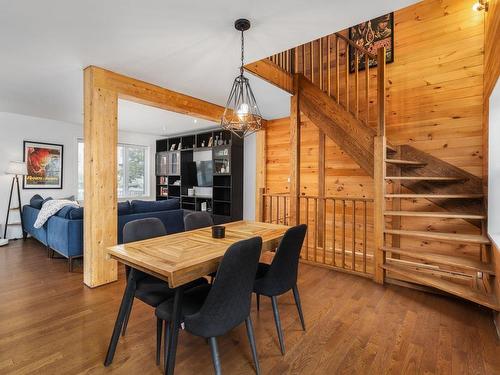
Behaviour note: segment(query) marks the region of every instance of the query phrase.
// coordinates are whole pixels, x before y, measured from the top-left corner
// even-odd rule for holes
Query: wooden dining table
[[[225,237],[221,239],[212,238],[212,231],[210,227],[158,237],[150,239],[114,246],[107,249],[107,256],[131,267],[126,286],[117,317],[104,364],[108,366],[112,362],[126,313],[129,309],[134,298],[136,285],[136,269],[145,272],[167,282],[170,288],[174,289],[173,318],[171,324],[171,332],[166,361],[166,374],[173,374],[175,363],[176,350],[179,328],[181,321],[181,310],[184,286],[192,281],[216,271],[221,260],[230,245],[238,241],[258,236],[262,238],[262,252],[270,251],[276,249],[288,226],[276,224],[248,221],[238,221],[225,224]]]

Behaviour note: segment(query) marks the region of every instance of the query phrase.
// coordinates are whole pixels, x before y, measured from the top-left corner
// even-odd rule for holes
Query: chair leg
[[[168,348],[170,337],[170,322],[166,321],[165,320],[164,327],[165,325],[164,331],[165,329],[164,336],[164,350],[163,348],[164,354],[164,370],[166,374],[166,368],[168,353]]]
[[[130,304],[130,306],[126,313],[125,319],[123,325],[122,332],[122,336],[126,336],[125,335],[128,324],[129,318],[132,310],[133,304],[135,298],[133,298]]]
[[[275,323],[277,331],[282,355],[284,355],[285,354],[285,350],[283,334],[281,326],[280,318],[278,309],[277,298],[276,296],[271,297],[273,311]]]
[[[73,272],[73,258],[71,255],[68,259],[68,268],[69,272]]]
[[[256,294],[256,299],[257,311],[260,311],[260,294]]]
[[[212,358],[215,372],[216,375],[221,375],[221,366],[220,361],[217,344],[216,337],[210,337],[209,340]]]
[[[47,257],[50,258],[51,258],[51,254],[52,252],[51,248],[47,245],[46,247],[47,251]]]
[[[292,288],[295,301],[299,315],[299,316],[303,330],[305,331],[306,330],[304,318],[303,316],[301,304],[299,292],[296,283],[293,288]]]
[[[162,335],[163,325],[163,321],[159,318],[157,318],[157,331],[156,354],[156,365],[158,366],[160,365],[161,349]]]
[[[247,335],[251,346],[252,354],[254,362],[256,373],[258,375],[260,375],[260,367],[259,363],[257,350],[255,340],[253,326],[250,316],[246,318],[245,322],[247,331]]]

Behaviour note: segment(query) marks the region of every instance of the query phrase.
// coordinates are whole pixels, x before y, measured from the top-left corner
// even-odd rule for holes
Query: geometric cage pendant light
[[[241,138],[245,137],[261,129],[262,118],[248,79],[244,75],[244,32],[250,28],[250,21],[246,19],[239,19],[235,21],[235,28],[241,32],[241,60],[240,73],[235,79],[221,119],[221,127],[232,132],[236,135]]]

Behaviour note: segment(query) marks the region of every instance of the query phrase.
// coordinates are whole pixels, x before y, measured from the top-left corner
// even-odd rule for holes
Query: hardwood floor
[[[462,301],[394,286],[383,287],[362,278],[301,264],[299,285],[308,332],[302,331],[291,293],[278,298],[287,352],[283,358],[280,354],[270,303],[263,298],[259,314],[252,306],[252,315],[263,374],[381,374],[386,373],[403,374],[500,374],[500,343],[496,336],[490,311]],[[119,282],[95,289],[86,288],[82,282],[81,261],[76,264],[77,273],[68,273],[66,261],[47,258],[45,248],[33,240],[13,241],[9,246],[0,248],[0,374],[160,374],[161,370],[155,366],[155,322],[152,309],[136,300],[126,336],[120,340],[113,364],[104,369],[103,362],[124,286],[122,268]],[[254,374],[249,346],[243,325],[219,340],[223,374]],[[212,368],[209,347],[203,340],[181,331],[175,374],[211,374]]]

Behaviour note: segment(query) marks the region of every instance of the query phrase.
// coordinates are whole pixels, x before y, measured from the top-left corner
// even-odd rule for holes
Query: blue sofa
[[[42,243],[50,250],[52,250],[69,259],[69,266],[71,271],[73,258],[83,256],[83,208],[65,207],[49,219],[42,228],[37,229],[33,227],[43,203],[32,199],[29,205],[23,206],[23,230]],[[183,220],[184,210],[180,209],[180,204],[178,198],[160,201],[144,201],[136,200],[118,203],[118,220],[117,233],[118,243],[123,243],[123,228],[126,223],[138,219],[154,217],[162,221],[168,234],[184,231],[184,224]]]

